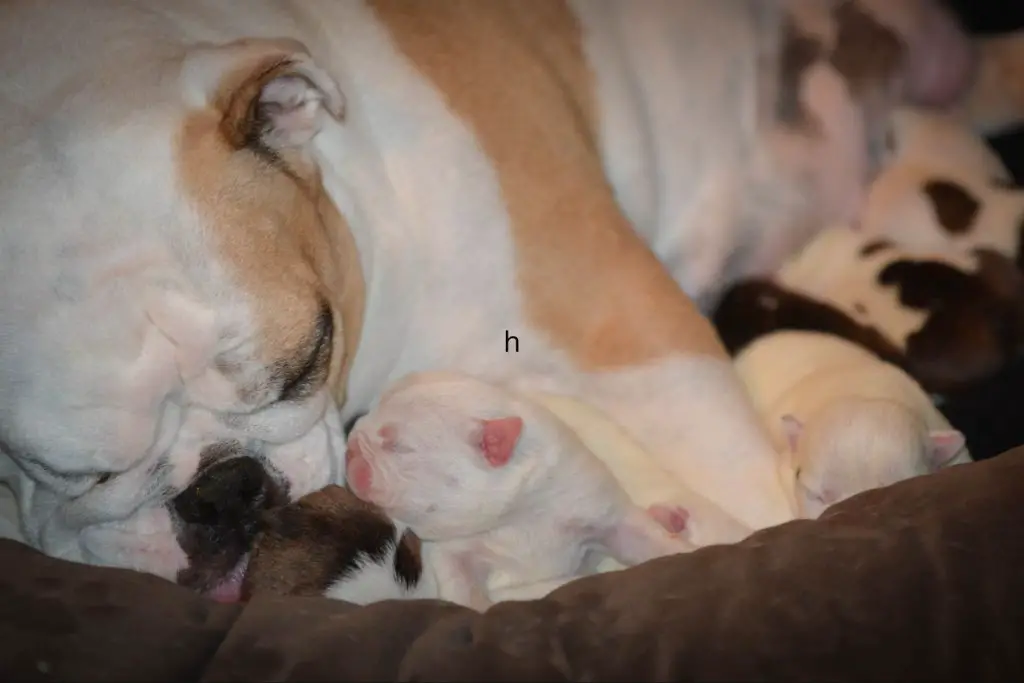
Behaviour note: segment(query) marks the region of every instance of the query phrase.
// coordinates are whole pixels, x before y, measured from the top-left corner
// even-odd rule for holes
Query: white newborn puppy
[[[377,407],[353,425],[346,459],[348,487],[361,499],[376,504],[396,522],[409,528],[423,540],[424,561],[435,572],[441,598],[482,610],[493,602],[491,592],[544,584],[545,591],[580,574],[590,549],[601,549],[626,566],[693,549],[686,530],[689,513],[677,504],[652,505],[647,511],[633,503],[612,474],[567,427],[546,410],[502,388],[456,373],[418,373],[407,376],[382,396]]]
[[[851,342],[826,334],[796,331],[781,331],[764,336],[747,347],[736,359],[736,369],[746,384],[784,459],[781,465],[792,473],[797,506],[804,517],[818,517],[827,507],[860,492],[935,471],[941,467],[971,461],[962,433],[952,428],[918,384],[904,372]]]
[[[709,499],[698,493],[664,468],[608,415],[588,403],[568,396],[530,392],[526,397],[551,411],[559,419],[572,429],[588,449],[606,465],[636,504],[642,507],[674,502],[689,513],[688,539],[697,546],[738,542],[753,532]],[[615,561],[602,562],[601,570],[617,568]]]

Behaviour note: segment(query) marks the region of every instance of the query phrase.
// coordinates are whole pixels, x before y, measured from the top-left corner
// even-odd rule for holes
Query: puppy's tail
[[[1019,30],[1011,33],[979,36],[974,40],[979,54],[977,68],[972,84],[966,93],[953,108],[953,113],[964,118],[973,129],[984,135],[996,134],[1024,125],[1024,30]]]

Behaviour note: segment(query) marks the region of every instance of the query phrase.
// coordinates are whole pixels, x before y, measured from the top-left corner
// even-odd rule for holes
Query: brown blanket
[[[245,606],[221,606],[156,577],[53,560],[14,542],[0,541],[0,680],[207,681],[372,681],[586,681],[735,680],[755,681],[926,680],[1010,681],[1024,678],[1024,447],[1001,456],[863,494],[838,506],[817,522],[799,521],[766,530],[737,545],[712,547],[623,571],[580,580],[539,601],[499,604],[483,615],[443,602],[386,602],[361,608],[320,598],[257,598]]]

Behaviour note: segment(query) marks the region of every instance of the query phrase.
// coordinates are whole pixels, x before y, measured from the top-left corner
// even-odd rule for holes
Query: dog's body
[[[541,584],[548,587],[581,575],[590,551],[600,549],[626,566],[695,548],[689,539],[690,511],[674,503],[659,502],[644,509],[634,503],[608,468],[567,427],[545,409],[505,389],[462,374],[433,372],[411,374],[387,390],[376,406],[356,423],[349,437],[346,465],[348,485],[358,497],[372,503],[424,541],[424,552],[437,577],[440,597],[481,610],[492,602],[491,591],[520,591]]]
[[[801,514],[816,518],[826,507],[868,489],[885,486],[910,477],[926,474],[948,465],[971,461],[961,433],[953,429],[919,385],[906,373],[851,342],[816,332],[780,331],[756,340],[736,358],[736,367],[784,457],[779,465],[794,480],[794,491]]]
[[[413,370],[452,368],[494,379],[540,379],[559,394],[582,395],[616,419],[659,463],[752,528],[782,522],[793,515],[774,468],[774,452],[714,332],[675,281],[702,299],[731,276],[766,266],[799,238],[767,231],[751,245],[732,194],[754,180],[760,195],[793,197],[793,188],[771,186],[807,178],[808,149],[848,139],[851,148],[827,157],[840,171],[823,193],[835,206],[805,205],[774,212],[766,224],[806,225],[834,211],[845,211],[861,174],[875,111],[899,91],[920,101],[951,103],[969,86],[969,44],[930,2],[799,3],[802,31],[821,33],[812,60],[787,61],[784,46],[800,46],[778,3],[760,2],[324,2],[290,0],[97,0],[86,3],[7,2],[0,9],[0,143],[0,264],[6,281],[0,300],[0,474],[16,491],[26,541],[53,555],[150,571],[207,591],[236,573],[253,539],[253,521],[264,509],[341,479],[342,423],[368,406],[384,386]],[[888,59],[865,70],[855,54],[888,34]],[[776,124],[780,108],[821,128]],[[750,195],[740,213],[755,211],[762,201]]]

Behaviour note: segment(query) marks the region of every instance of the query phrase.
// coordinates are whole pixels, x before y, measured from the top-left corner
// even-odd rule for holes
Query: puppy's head
[[[357,422],[349,437],[346,459],[348,485],[355,494],[380,506],[394,518],[408,525],[424,538],[430,540],[472,535],[496,527],[521,491],[531,463],[519,446],[525,423],[515,402],[495,387],[461,375],[411,375],[383,396],[378,406]]]
[[[847,399],[829,404],[803,421],[792,415],[782,417],[795,472],[798,506],[803,516],[816,519],[828,506],[867,490],[887,486],[902,480],[930,473],[953,463],[965,448],[965,437],[957,430],[929,430],[922,420],[897,403],[881,400]]]
[[[415,586],[421,578],[420,540],[408,529],[400,534],[395,524],[377,507],[359,499],[343,487],[333,485],[307,495],[293,503],[267,511],[263,516],[262,527],[252,552],[241,593],[244,599],[261,594],[312,596],[321,595],[341,582],[354,580],[361,572],[379,570],[389,573],[394,583],[396,597]]]

